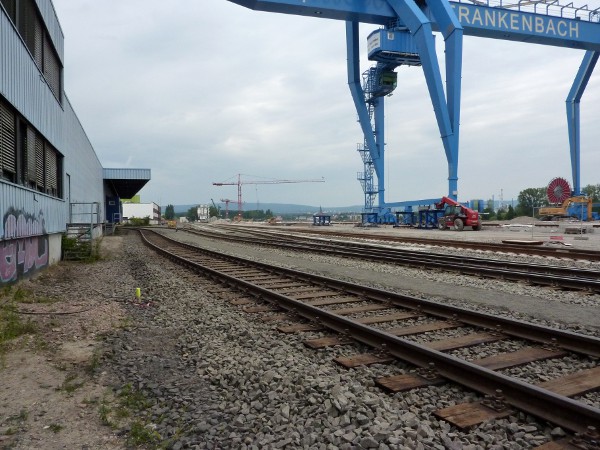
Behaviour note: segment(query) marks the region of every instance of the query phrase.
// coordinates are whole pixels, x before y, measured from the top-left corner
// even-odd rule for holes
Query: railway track
[[[338,257],[358,259],[424,269],[436,269],[489,278],[525,282],[535,285],[550,286],[565,289],[600,292],[600,271],[580,269],[547,264],[538,264],[515,262],[497,259],[449,255],[440,253],[401,249],[348,241],[328,240],[289,235],[273,234],[252,230],[229,228],[224,233],[205,229],[189,229],[188,232],[214,238],[249,244],[274,247],[297,251],[314,252]]]
[[[338,230],[326,230],[322,228],[318,230],[294,228],[292,233],[332,238],[336,237],[357,239],[355,238],[366,239],[376,241],[412,244],[445,247],[518,254],[522,255],[537,256],[565,259],[596,261],[600,261],[600,252],[595,250],[575,249],[564,247],[536,247],[507,243],[476,242],[447,239],[437,239],[402,236],[396,236],[368,233],[358,233],[345,232]],[[233,225],[226,225],[223,227],[234,229],[239,229],[240,227]]]
[[[283,324],[277,328],[283,332],[323,331],[325,336],[305,341],[306,345],[315,348],[361,343],[370,348],[369,352],[338,358],[337,362],[347,367],[363,364],[384,363],[398,359],[415,365],[419,370],[376,379],[376,383],[383,388],[396,392],[439,383],[449,380],[486,395],[480,402],[468,403],[436,411],[435,415],[461,428],[467,428],[483,421],[512,414],[516,408],[576,433],[570,442],[558,447],[582,443],[596,446],[600,424],[600,408],[574,399],[600,388],[600,367],[596,364],[600,353],[600,339],[579,334],[467,310],[416,298],[221,254],[171,240],[155,232],[141,231],[145,243],[163,255],[240,293],[231,303],[242,306],[247,313],[263,314],[263,320]],[[561,358],[579,361],[579,369],[550,380],[532,383],[506,373],[513,368]],[[499,345],[507,350],[483,358],[478,355],[481,347]],[[452,332],[440,339],[440,334]],[[581,446],[572,448],[598,448]]]

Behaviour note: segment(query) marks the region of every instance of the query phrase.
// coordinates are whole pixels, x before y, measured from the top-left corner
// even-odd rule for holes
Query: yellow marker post
[[[136,296],[139,300],[141,297],[141,288],[136,288],[135,293]]]

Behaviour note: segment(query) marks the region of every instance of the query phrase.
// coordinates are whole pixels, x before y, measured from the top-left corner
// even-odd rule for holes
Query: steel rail
[[[418,262],[420,258],[425,262],[431,261],[424,256],[434,257],[437,261],[447,261],[457,265],[466,263],[486,265],[490,267],[498,267],[506,269],[521,270],[525,267],[539,273],[578,276],[585,278],[600,278],[600,270],[578,269],[546,264],[532,264],[488,258],[449,255],[437,253],[432,253],[387,247],[383,247],[376,244],[323,240],[318,238],[304,238],[307,245],[316,244],[336,250],[340,247],[351,250],[365,251],[364,255],[379,259],[385,257],[389,261],[397,261],[393,257],[414,258]],[[258,234],[260,237],[249,240],[242,235],[235,236],[218,234],[204,230],[200,232],[224,239],[240,240],[251,243],[255,242],[267,245],[277,245],[281,242],[290,242],[292,246],[298,247],[298,240],[287,235],[274,235],[280,242],[263,237],[264,233],[252,232],[248,233],[254,236]],[[199,232],[195,230],[189,230],[195,234]],[[299,247],[310,250],[310,247]],[[362,256],[362,252],[356,256]]]
[[[584,432],[589,426],[600,427],[600,410],[544,389],[507,376],[443,353],[362,324],[283,295],[268,290],[254,284],[214,270],[180,257],[148,241],[141,231],[143,242],[160,253],[187,266],[211,275],[230,285],[240,286],[244,290],[257,298],[275,303],[279,306],[301,316],[344,334],[349,335],[354,339],[375,348],[381,349],[398,358],[409,362],[419,367],[434,367],[440,376],[479,392],[492,396],[500,389],[507,402],[523,411],[575,432]],[[205,251],[189,244],[177,243],[186,248]],[[254,262],[237,257],[245,264]],[[215,252],[206,251],[210,254],[219,255]]]
[[[538,256],[574,259],[579,259],[593,261],[600,261],[600,251],[580,249],[554,248],[542,247],[544,248],[525,246],[515,244],[463,241],[448,239],[436,239],[386,235],[361,233],[362,234],[337,231],[328,231],[320,229],[317,233],[313,230],[299,229],[294,229],[293,233],[299,233],[326,236],[334,236],[347,237],[357,239],[366,239],[404,243],[451,247],[498,252],[507,252],[526,255],[534,255]],[[226,228],[234,228],[234,226],[225,225]]]
[[[458,257],[450,255],[434,254],[389,248],[383,248],[365,244],[359,244],[347,245],[343,243],[320,242],[316,240],[306,243],[298,243],[288,237],[278,237],[279,241],[263,238],[223,235],[207,232],[190,231],[194,234],[207,234],[216,238],[258,245],[266,245],[298,251],[316,252],[322,250],[314,246],[321,246],[325,248],[328,256],[333,256],[364,259],[376,262],[431,269],[436,268],[442,270],[458,272],[462,274],[481,275],[490,278],[496,278],[515,281],[526,281],[532,284],[562,287],[570,289],[600,292],[600,271],[577,269],[548,265],[539,265],[471,257]]]
[[[283,274],[303,281],[317,283],[332,289],[336,289],[396,306],[419,311],[443,318],[457,320],[466,324],[498,331],[516,337],[526,339],[544,344],[552,344],[557,343],[560,347],[575,352],[600,357],[600,339],[594,337],[534,324],[514,319],[505,318],[419,298],[362,285],[291,269],[278,267],[269,264],[224,254],[170,239],[160,233],[159,235],[177,245],[195,251],[201,251],[216,258],[239,262],[251,266],[257,267],[269,272]]]

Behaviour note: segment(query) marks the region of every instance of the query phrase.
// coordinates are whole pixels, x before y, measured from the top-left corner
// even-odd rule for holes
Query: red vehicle
[[[441,201],[435,205],[438,210],[444,210],[444,215],[438,219],[438,228],[441,230],[451,228],[457,231],[462,231],[465,226],[470,226],[475,231],[481,230],[482,226],[480,217],[478,212],[463,205],[448,197],[442,197]]]

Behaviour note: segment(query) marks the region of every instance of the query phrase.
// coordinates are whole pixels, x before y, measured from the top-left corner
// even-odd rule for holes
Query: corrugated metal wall
[[[81,202],[98,202],[105,205],[104,191],[103,170],[100,162],[67,97],[65,96],[64,104],[65,108],[64,119],[64,138],[59,151],[65,150],[64,169],[69,176],[71,185],[70,202],[76,203]],[[104,221],[104,208],[101,208],[101,214],[100,221]]]
[[[104,168],[103,170],[104,178],[109,179],[118,179],[141,180],[149,180],[151,177],[151,169],[135,168]]]
[[[44,21],[59,57],[64,67],[64,35],[51,0],[35,0],[42,16],[43,21]]]
[[[104,206],[104,195],[102,166],[66,95],[63,95],[63,106],[59,103],[45,82],[25,45],[4,10],[0,7],[0,94],[56,148],[63,156],[63,199],[58,199],[0,180],[0,240],[4,238],[5,217],[12,211],[32,217],[39,217],[43,219],[46,233],[58,233],[64,231],[68,222],[69,202],[97,202]],[[52,4],[51,0],[36,0],[46,26],[61,60],[63,59],[63,35]],[[104,221],[104,207],[102,207],[100,221]]]
[[[2,218],[0,222],[0,242],[4,237],[7,220],[10,220],[9,215],[13,215],[17,219],[21,216],[30,220],[37,220],[43,227],[47,234],[58,233],[65,231],[66,227],[68,210],[64,201],[47,196],[43,194],[24,189],[15,185],[4,183],[0,183],[0,199]]]
[[[45,82],[25,45],[16,31],[12,23],[2,10],[0,14],[0,94],[6,98],[21,114],[57,148],[63,137],[62,115],[63,109]]]

